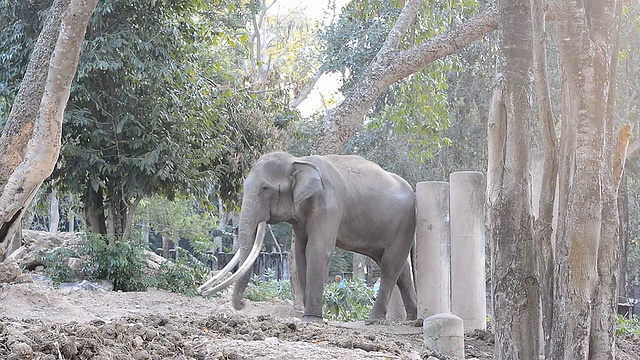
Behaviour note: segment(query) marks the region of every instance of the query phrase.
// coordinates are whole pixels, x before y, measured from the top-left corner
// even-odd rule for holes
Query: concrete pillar
[[[463,319],[449,313],[442,313],[433,315],[425,319],[423,323],[423,333],[424,345],[430,349],[448,357],[459,359],[464,359],[464,336]]]
[[[483,174],[479,172],[466,171],[462,172],[455,172],[450,175],[451,248],[451,303],[452,313],[463,319],[465,332],[477,329],[486,329],[486,297],[485,274],[485,225],[484,206],[485,182]]]
[[[416,259],[416,282],[418,301],[418,318],[423,319],[438,313],[447,313],[451,311],[451,286],[450,282],[451,264],[451,245],[449,215],[449,183],[440,181],[429,181],[416,184],[417,214]]]

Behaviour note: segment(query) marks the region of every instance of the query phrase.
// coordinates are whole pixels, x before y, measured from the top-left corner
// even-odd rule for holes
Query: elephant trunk
[[[242,210],[240,216],[240,223],[238,233],[238,239],[240,246],[236,254],[226,267],[199,288],[203,295],[215,292],[225,288],[235,282],[234,290],[232,298],[232,303],[235,309],[240,311],[244,306],[243,295],[246,288],[252,272],[250,271],[261,250],[263,244],[266,228],[266,223],[255,220],[256,216],[252,214],[252,206],[247,206],[245,211],[246,200],[244,200]],[[218,285],[211,289],[207,289],[209,285],[215,283],[230,271],[238,262],[240,265],[237,271],[230,277]]]
[[[264,239],[266,223],[262,222],[258,222],[258,216],[255,214],[256,206],[250,199],[245,198],[243,201],[239,220],[238,237],[239,249],[238,249],[240,265],[247,270],[240,274],[235,284],[232,299],[233,307],[237,310],[244,308],[244,303],[243,299],[245,290],[252,274],[251,269],[261,249]],[[241,273],[239,268],[238,273]]]

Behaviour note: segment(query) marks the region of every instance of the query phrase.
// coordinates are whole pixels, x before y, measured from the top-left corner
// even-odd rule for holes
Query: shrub
[[[252,301],[271,301],[275,299],[292,299],[291,286],[289,281],[285,280],[279,280],[275,279],[275,270],[268,268],[265,272],[265,276],[266,280],[262,281],[258,276],[254,276],[252,284],[249,285],[245,294],[246,298]]]
[[[624,317],[620,315],[616,315],[616,335],[629,335],[635,337],[640,337],[640,320],[637,316],[633,315],[631,319]]]
[[[152,281],[153,285],[157,288],[190,296],[194,296],[199,293],[197,288],[208,279],[210,272],[210,268],[200,260],[184,249],[178,248],[177,260],[167,260],[161,266],[156,276]],[[208,254],[200,254],[206,261],[215,259],[214,255]]]
[[[326,319],[341,321],[351,321],[366,320],[369,314],[374,301],[374,291],[361,280],[356,278],[355,280],[343,280],[339,282],[332,282],[325,285],[323,295],[323,315]]]
[[[83,270],[89,277],[96,279],[106,279],[111,281],[114,286],[114,290],[129,291],[145,291],[147,286],[145,279],[145,274],[146,264],[143,251],[144,247],[142,244],[134,242],[126,242],[118,241],[110,243],[107,237],[99,235],[92,235],[85,244],[83,252],[90,258]]]
[[[45,267],[44,271],[45,275],[49,276],[54,284],[58,285],[63,282],[73,281],[74,271],[68,265],[68,259],[75,256],[74,252],[65,248],[59,247],[54,249],[43,257],[43,263]]]

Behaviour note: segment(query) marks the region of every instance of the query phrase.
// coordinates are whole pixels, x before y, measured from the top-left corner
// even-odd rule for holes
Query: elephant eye
[[[263,190],[261,191],[265,191],[269,189],[270,188],[266,185],[263,185],[261,189]]]

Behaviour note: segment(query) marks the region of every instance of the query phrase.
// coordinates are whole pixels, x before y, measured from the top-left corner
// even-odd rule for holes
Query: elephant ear
[[[319,168],[313,163],[305,161],[294,161],[294,170],[292,174],[295,180],[295,184],[293,190],[293,196],[294,204],[298,205],[303,201],[313,195],[317,192],[324,189],[324,186]]]

